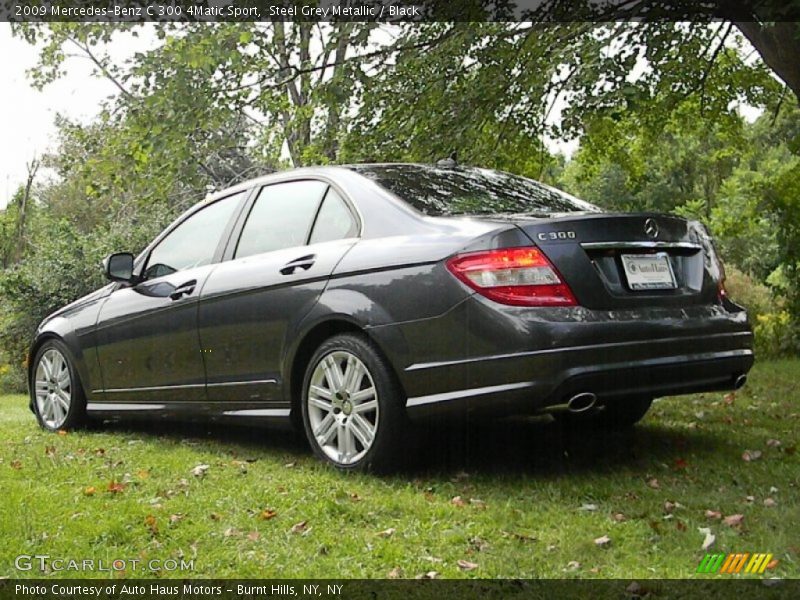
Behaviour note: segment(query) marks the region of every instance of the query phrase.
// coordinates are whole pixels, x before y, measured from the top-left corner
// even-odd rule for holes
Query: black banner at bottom
[[[417,580],[198,580],[71,580],[67,579],[13,580],[0,580],[0,600],[66,599],[75,600],[286,600],[388,599],[393,600],[430,599],[487,600],[497,598],[507,599],[636,598],[664,599],[677,598],[732,599],[747,600],[765,598],[800,598],[800,580],[720,578],[716,579],[676,580]]]

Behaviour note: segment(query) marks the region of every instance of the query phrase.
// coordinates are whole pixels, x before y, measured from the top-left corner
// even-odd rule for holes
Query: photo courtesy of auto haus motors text
[[[800,465],[800,6],[760,2],[472,0],[269,1],[19,0],[0,9],[0,79],[6,111],[0,165],[0,600],[76,599],[457,598],[793,598],[800,595],[799,469]]]

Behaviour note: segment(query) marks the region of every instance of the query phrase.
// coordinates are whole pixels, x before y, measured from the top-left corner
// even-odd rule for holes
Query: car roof
[[[350,164],[313,166],[294,168],[278,171],[242,182],[233,186],[208,194],[199,204],[206,204],[230,195],[256,186],[280,182],[286,180],[293,180],[303,176],[312,177],[331,177],[346,171],[350,173],[357,172],[357,167],[395,167],[428,168],[434,167],[437,165],[418,163],[354,163]]]

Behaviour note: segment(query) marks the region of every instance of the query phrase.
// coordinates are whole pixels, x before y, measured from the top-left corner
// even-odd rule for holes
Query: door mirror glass
[[[107,257],[103,262],[104,266],[105,276],[112,281],[129,282],[133,280],[134,256],[130,253],[114,253]]]

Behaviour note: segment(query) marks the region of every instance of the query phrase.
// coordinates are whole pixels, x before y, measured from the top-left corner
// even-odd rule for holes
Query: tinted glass
[[[177,271],[210,264],[225,229],[240,201],[247,192],[242,192],[217,201],[196,213],[184,221],[161,241],[151,253],[145,275],[146,280],[163,276]]]
[[[341,196],[331,187],[326,195],[315,222],[312,234],[310,239],[310,243],[326,242],[356,236],[358,232],[357,223]]]
[[[492,170],[464,167],[444,168],[420,165],[354,165],[349,168],[373,180],[424,214],[435,216],[452,215],[468,215],[515,214],[546,215],[556,213],[581,212],[600,212],[599,208],[556,189],[526,178]]]
[[[317,181],[296,181],[266,186],[262,189],[251,210],[241,235],[236,252],[236,258],[292,247],[305,245],[312,224],[327,184]]]

